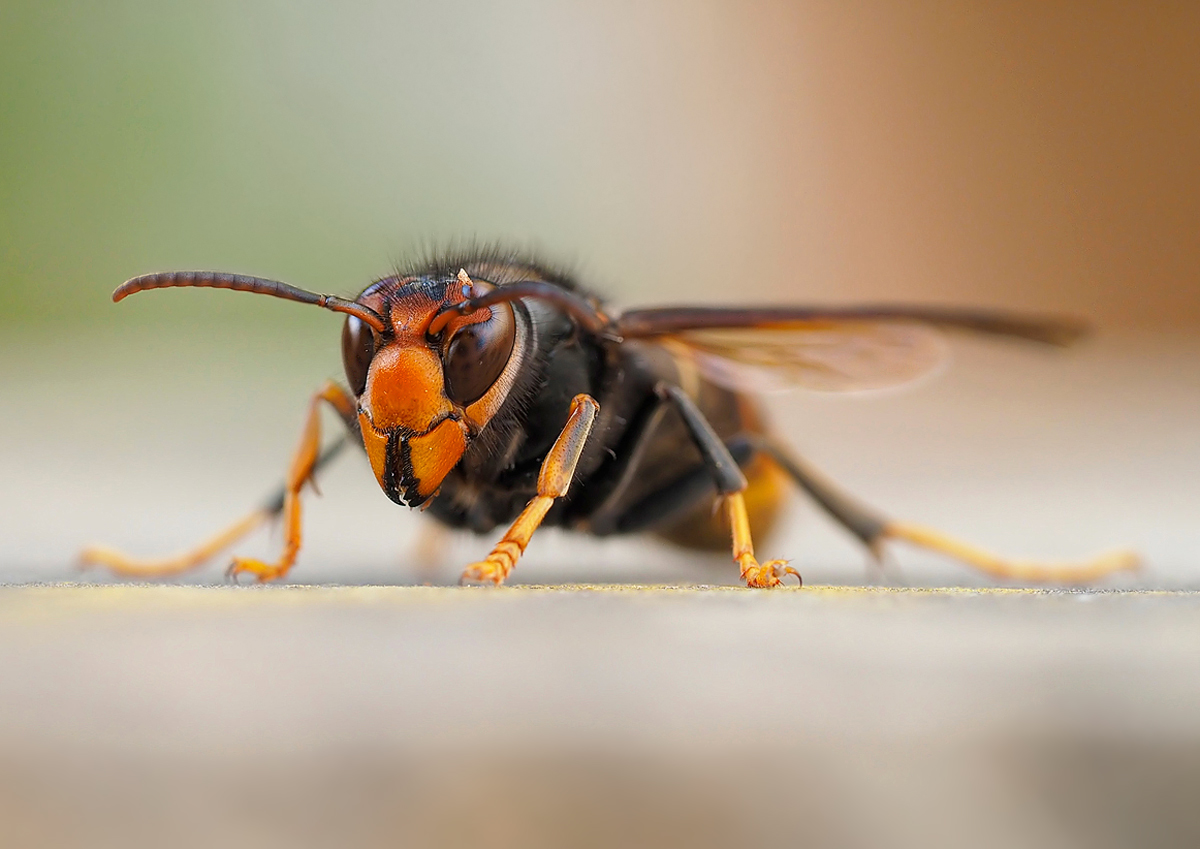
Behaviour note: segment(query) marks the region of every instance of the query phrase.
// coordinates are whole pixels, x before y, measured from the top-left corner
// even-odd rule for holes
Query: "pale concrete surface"
[[[1200,597],[1192,594],[651,591],[220,586],[224,558],[188,579],[218,587],[12,586],[0,590],[0,818],[10,845],[191,846],[473,845],[494,846],[742,845],[1106,847],[1200,845],[1194,800],[1200,797]],[[957,367],[910,392],[861,398],[800,395],[767,399],[774,421],[814,462],[870,503],[1013,555],[1068,557],[1129,545],[1146,555],[1147,569],[1104,586],[1190,588],[1200,585],[1199,347],[1194,340],[1103,339],[1063,355],[985,344],[956,344]],[[195,338],[147,328],[132,316],[120,333],[75,339],[54,352],[32,339],[1,338],[0,581],[111,580],[74,568],[81,545],[104,541],[143,556],[192,544],[258,501],[285,469],[309,391],[338,370],[335,333],[319,344],[242,326]],[[491,540],[456,538],[438,567],[415,553],[422,520],[382,496],[362,458],[350,456],[319,480],[325,497],[306,496],[306,543],[291,579],[299,584],[452,582]],[[550,532],[537,536],[513,577],[517,582],[735,582],[728,556],[699,557],[644,538],[599,541]],[[811,585],[881,580],[848,538],[798,498],[778,535],[758,540],[763,557],[791,557]],[[980,576],[932,556],[900,549],[884,580],[916,586],[982,583]],[[236,552],[269,556],[279,541],[264,532]]]
[[[289,587],[235,588],[49,585],[0,587],[0,813],[12,845],[185,846],[473,845],[498,846],[732,845],[1121,847],[1198,845],[1200,829],[1200,593],[859,590],[811,588],[767,593],[734,589]]]

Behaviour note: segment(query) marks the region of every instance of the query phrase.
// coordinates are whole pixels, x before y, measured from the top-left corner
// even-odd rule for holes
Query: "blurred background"
[[[774,419],[809,459],[872,504],[1011,554],[1068,557],[1128,545],[1146,554],[1147,569],[1126,584],[1197,586],[1200,490],[1200,51],[1200,8],[1193,4],[698,2],[617,3],[49,3],[6,0],[0,14],[0,579],[75,579],[74,554],[85,542],[109,542],[143,555],[171,552],[233,519],[273,487],[286,467],[310,391],[340,372],[339,317],[294,305],[225,292],[172,290],[111,305],[108,294],[123,279],[152,270],[198,268],[250,272],[349,296],[425,247],[479,239],[522,247],[567,266],[618,304],[898,301],[1060,311],[1092,319],[1099,333],[1077,351],[1051,352],[965,340],[949,373],[905,392],[856,397],[787,395],[769,400]],[[349,456],[321,479],[324,498],[308,498],[307,543],[292,577],[296,582],[450,582],[491,540],[454,540],[440,568],[416,555],[420,521],[380,494],[362,457]],[[516,575],[525,580],[733,581],[733,568],[641,540],[574,543],[541,534]],[[810,583],[878,580],[855,545],[798,499],[786,527],[759,549],[794,559]],[[977,583],[978,577],[937,559],[902,551],[885,580],[908,583]],[[275,542],[264,537],[240,551],[267,554]],[[195,579],[221,581],[222,561]]]
[[[232,292],[173,290],[110,303],[112,288],[136,273],[188,268],[242,271],[348,296],[426,248],[475,240],[523,247],[570,268],[616,304],[891,301],[1063,312],[1093,321],[1095,337],[1062,353],[993,341],[955,340],[953,368],[905,391],[858,396],[791,394],[765,399],[776,425],[813,464],[880,509],[1013,555],[1071,558],[1129,545],[1145,554],[1146,570],[1103,585],[1200,589],[1200,3],[935,2],[304,2],[2,2],[0,28],[0,583],[110,579],[75,567],[78,549],[96,541],[155,556],[192,544],[259,502],[285,472],[311,392],[341,371],[338,315]],[[253,846],[454,845],[1196,846],[1200,765],[1200,639],[1195,595],[824,592],[445,591],[441,590],[0,587],[0,822],[13,843],[103,846]],[[350,452],[306,499],[306,544],[290,579],[298,583],[451,583],[493,540],[452,539],[439,562],[422,551],[421,519],[385,499],[362,457]],[[648,540],[582,540],[541,532],[513,576],[519,581],[737,582],[727,556],[704,558]],[[983,578],[938,558],[901,549],[881,575],[855,544],[799,497],[760,555],[791,558],[810,584],[981,585]],[[237,552],[271,556],[279,540],[264,532]],[[188,581],[222,583],[224,556]]]

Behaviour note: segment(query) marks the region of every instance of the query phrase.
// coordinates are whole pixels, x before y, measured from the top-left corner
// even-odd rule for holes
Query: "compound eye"
[[[347,316],[342,335],[342,350],[344,367],[349,385],[355,396],[361,396],[365,390],[369,367],[375,351],[374,331],[356,316]]]
[[[454,334],[448,345],[444,359],[444,373],[448,398],[460,406],[468,406],[483,397],[500,376],[509,360],[515,342],[515,323],[511,304],[501,303],[490,307],[491,317],[483,321],[465,325]]]

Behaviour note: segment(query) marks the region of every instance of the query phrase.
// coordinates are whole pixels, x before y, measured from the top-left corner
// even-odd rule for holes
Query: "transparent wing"
[[[933,327],[912,322],[842,321],[815,321],[788,328],[728,328],[693,330],[668,335],[670,346],[683,346],[706,377],[716,383],[738,391],[777,392],[797,387],[830,392],[877,390],[907,384],[936,372],[949,359],[949,348],[941,334]]]

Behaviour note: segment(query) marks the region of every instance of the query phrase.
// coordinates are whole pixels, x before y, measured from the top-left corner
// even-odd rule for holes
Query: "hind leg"
[[[784,448],[775,440],[764,437],[753,437],[755,447],[769,456],[830,515],[862,541],[875,557],[879,557],[886,542],[901,541],[945,555],[998,580],[1025,583],[1043,583],[1073,585],[1089,584],[1113,572],[1138,569],[1140,562],[1136,554],[1129,551],[1108,552],[1090,560],[1078,562],[1049,562],[1007,559],[929,528],[886,518],[852,498],[816,470]]]

